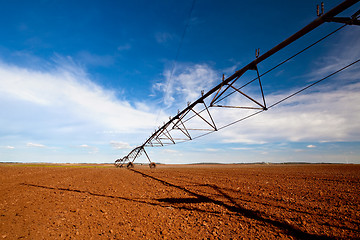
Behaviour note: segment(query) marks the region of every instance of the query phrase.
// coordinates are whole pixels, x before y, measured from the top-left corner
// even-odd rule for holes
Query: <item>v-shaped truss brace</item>
[[[259,72],[256,64],[254,67],[248,69],[251,70],[255,70],[257,74],[257,78],[245,84],[240,87],[235,87],[234,84],[242,75],[240,75],[237,77],[232,81],[228,83],[223,82],[223,83],[214,96],[210,104],[211,107],[216,107],[235,108],[246,109],[263,110],[267,110],[265,98],[261,81]],[[255,104],[255,107],[251,106],[235,106],[223,105],[217,104],[220,102],[228,96],[235,92],[240,94],[244,97],[254,104]],[[255,80],[258,80],[259,87],[261,94],[262,98],[262,102],[257,100],[244,92],[245,91],[241,90]],[[222,97],[224,94],[229,92],[229,88],[232,92],[224,97]]]
[[[118,167],[122,167],[126,164],[129,163],[127,164],[131,163],[131,164],[144,153],[150,163],[152,163],[146,151],[145,150],[144,146],[140,146],[135,148],[129,153],[129,154],[122,158],[115,161],[115,165]]]
[[[170,118],[170,122],[164,125],[162,129],[152,136],[146,144],[146,146],[153,146],[151,147],[159,146],[163,146],[173,144],[180,142],[192,140],[192,136],[189,132],[196,131],[217,131],[217,127],[208,107],[204,101],[201,102],[204,107],[203,111],[197,111],[193,108],[190,108],[182,114],[175,118]],[[197,128],[191,127],[191,121],[195,118],[204,123],[209,128]]]

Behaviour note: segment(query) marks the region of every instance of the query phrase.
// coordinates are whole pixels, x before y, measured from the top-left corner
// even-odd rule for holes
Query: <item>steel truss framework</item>
[[[265,111],[298,93],[322,81],[331,76],[360,61],[360,59],[316,82],[306,87],[270,106],[267,106],[265,97],[261,81],[261,77],[299,54],[303,52],[347,25],[360,25],[359,17],[360,10],[356,11],[351,17],[337,17],[337,15],[360,1],[358,0],[347,0],[325,13],[323,5],[321,3],[321,12],[319,6],[317,7],[318,18],[261,56],[259,49],[256,49],[255,60],[225,79],[224,74],[221,83],[220,83],[207,92],[201,91],[201,97],[192,103],[188,102],[187,107],[181,111],[178,111],[177,115],[173,117],[169,117],[169,120],[160,127],[141,145],[133,149],[129,154],[122,158],[115,161],[115,166],[120,167],[126,166],[133,167],[133,162],[144,153],[150,164],[150,168],[155,167],[155,163],[151,162],[150,158],[145,150],[146,147],[159,147],[192,140],[216,131]],[[274,67],[266,72],[260,75],[258,68],[258,64],[318,27],[326,22],[343,23],[341,27],[317,41],[307,47]],[[218,127],[213,116],[210,111],[210,108],[234,108],[254,111],[253,112],[238,120],[222,127]],[[222,105],[223,100],[235,93],[252,104],[244,106]],[[256,77],[252,80],[238,87],[234,84],[248,71],[256,72]],[[254,82],[258,84],[259,94],[255,96],[251,96],[245,93],[244,88]],[[200,127],[190,127],[190,120],[200,123]],[[202,134],[195,134],[201,132]]]

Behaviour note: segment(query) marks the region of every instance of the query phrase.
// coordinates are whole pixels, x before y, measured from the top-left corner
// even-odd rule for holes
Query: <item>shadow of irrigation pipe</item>
[[[197,197],[199,202],[210,202],[223,207],[232,212],[254,220],[261,221],[272,225],[283,230],[288,234],[298,239],[335,239],[335,238],[322,235],[318,235],[307,233],[290,224],[276,220],[270,219],[269,217],[265,216],[259,211],[255,211],[247,209],[237,204],[233,199],[218,188],[213,185],[208,185],[220,193],[226,198],[230,200],[234,204],[233,206],[225,203],[219,200],[213,199],[204,195],[195,192],[180,186],[174,184],[156,177],[150,175],[139,171],[134,169],[128,169],[135,173],[140,174],[144,177],[146,177],[161,183],[167,186],[179,189],[193,196]],[[168,199],[167,201],[171,203],[178,202],[179,199],[173,199],[175,200]],[[165,199],[161,199],[163,200],[158,201],[165,201]]]

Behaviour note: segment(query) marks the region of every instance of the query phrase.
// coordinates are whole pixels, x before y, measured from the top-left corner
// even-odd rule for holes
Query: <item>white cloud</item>
[[[179,151],[171,149],[165,149],[164,148],[163,153],[179,153]]]
[[[333,76],[330,85],[322,84],[320,89],[310,89],[278,105],[263,113],[215,133],[217,140],[227,143],[246,143],[261,144],[269,142],[278,142],[289,141],[293,142],[310,141],[318,142],[359,141],[360,129],[360,122],[353,119],[360,119],[360,106],[354,103],[360,102],[360,84],[349,80],[359,77],[360,71],[356,67]],[[168,84],[168,90],[165,94],[165,101],[170,107],[175,99],[181,103],[181,109],[185,106],[185,102],[197,99],[200,95],[200,90],[212,87],[217,75],[215,71],[207,65],[196,65],[191,67],[183,65],[174,75],[171,82],[165,83],[158,83],[156,87],[163,91]],[[212,114],[218,128],[253,113],[253,110],[211,108]],[[268,106],[298,90],[299,89],[290,89],[280,94],[275,93],[265,94]],[[239,106],[244,106],[244,97],[239,94],[233,94],[227,101],[228,105]],[[197,125],[200,121],[203,127],[207,125],[197,117],[186,123],[188,128],[202,128]],[[343,61],[332,68],[332,72],[348,64],[349,60]],[[260,91],[251,87],[247,89],[252,97],[255,92],[261,100]],[[326,72],[314,73],[318,78],[328,74],[330,70]],[[170,71],[165,71],[165,75],[169,81]],[[245,105],[251,104],[251,100],[246,100]],[[350,78],[347,71],[353,72]],[[341,80],[341,84],[337,83]]]
[[[15,149],[15,147],[13,146],[0,146],[0,148],[9,149]]]
[[[316,145],[307,145],[307,148],[316,148]]]
[[[67,59],[60,59],[57,68],[46,72],[33,70],[6,64],[0,62],[0,106],[4,109],[9,109],[6,113],[3,111],[0,116],[0,123],[7,128],[0,128],[1,133],[11,134],[17,132],[25,132],[31,135],[70,134],[87,132],[87,134],[105,131],[109,131],[127,133],[135,132],[142,129],[152,129],[156,118],[156,114],[144,111],[145,107],[141,104],[136,104],[140,109],[135,108],[128,102],[117,98],[114,91],[105,89],[91,81],[83,69],[71,63],[66,62]],[[74,137],[79,137],[79,134]]]
[[[42,139],[54,139],[59,142],[67,143],[75,149],[95,153],[99,151],[95,144],[111,145],[113,149],[127,149],[145,139],[146,135],[152,131],[154,122],[156,122],[158,113],[165,114],[141,99],[137,102],[133,103],[116,98],[117,93],[113,90],[106,89],[92,82],[85,70],[74,63],[71,58],[55,58],[57,66],[50,70],[39,70],[0,63],[0,107],[7,110],[0,112],[0,145],[13,144],[3,137],[17,137],[28,143],[28,147],[48,148],[55,145]],[[258,143],[292,141],[321,142],[344,141],[359,141],[360,131],[360,106],[356,103],[360,102],[360,84],[353,81],[359,79],[359,67],[340,75],[336,79],[341,81],[337,88],[322,87],[321,91],[306,92],[281,104],[266,112],[209,136],[216,135],[217,141],[228,143]],[[154,89],[164,94],[164,101],[167,106],[184,108],[187,101],[193,101],[200,97],[200,91],[209,89],[221,81],[221,74],[207,64],[178,64],[172,77],[169,69],[165,69],[163,73],[165,81],[154,84]],[[241,113],[250,111],[228,109],[219,111],[211,110],[215,112],[213,116],[219,127],[241,117]],[[343,56],[339,54],[322,60],[331,59],[331,68],[320,67],[307,76],[317,80],[340,66],[344,66]],[[290,93],[290,91],[279,94],[266,94],[267,103],[273,103]],[[160,154],[182,155],[177,150],[165,149]],[[128,142],[110,141],[112,139],[122,139],[125,135]],[[239,99],[235,97],[230,99],[235,106]],[[236,150],[248,150],[253,148],[232,148]],[[128,133],[138,135],[130,139]],[[7,146],[8,150],[15,147]],[[351,46],[358,46],[352,42]],[[45,144],[34,143],[38,141]],[[347,79],[353,80],[343,82]]]
[[[27,143],[26,146],[29,147],[42,148],[46,148],[46,146],[42,144],[36,143]]]
[[[206,64],[197,64],[193,65],[189,64],[181,64],[177,63],[176,68],[172,74],[172,69],[166,69],[163,74],[165,78],[165,82],[158,82],[152,87],[156,90],[161,91],[164,95],[164,103],[169,107],[174,104],[175,100],[179,102],[179,106],[184,107],[187,101],[193,101],[197,99],[201,96],[201,90],[208,90],[219,77],[216,71]]]
[[[48,64],[53,68],[46,70],[38,70],[6,64],[0,61],[0,108],[7,111],[0,111],[0,145],[5,146],[9,144],[26,142],[28,147],[55,151],[59,156],[57,161],[89,162],[94,161],[112,161],[116,150],[108,145],[112,139],[126,139],[127,142],[135,145],[143,141],[154,128],[157,116],[162,117],[163,112],[157,110],[155,106],[147,108],[145,103],[132,103],[118,98],[119,92],[110,89],[106,89],[91,81],[86,71],[74,63],[71,58],[56,57],[55,63]],[[21,161],[22,148],[15,148],[15,153],[6,157],[14,161]],[[33,161],[40,159],[47,161],[56,161],[45,159],[46,150],[44,153],[34,152]],[[5,149],[1,148],[4,152],[0,154],[5,158]],[[130,146],[123,145],[124,149]],[[61,155],[64,160],[59,160]]]
[[[204,150],[208,152],[217,152],[221,149],[211,148],[205,148]]]
[[[332,42],[330,50],[327,54],[319,57],[313,61],[313,68],[310,73],[304,75],[308,81],[318,80],[323,77],[337,70],[354,61],[359,59],[360,53],[360,48],[354,46],[360,46],[360,29],[353,26],[351,26],[342,30],[341,29],[341,34],[337,40]],[[360,77],[360,67],[358,63],[341,74],[341,80],[345,79],[348,81],[357,81]]]
[[[262,144],[268,142],[278,142],[287,141],[298,142],[303,141],[326,142],[336,142],[340,141],[351,142],[359,142],[360,130],[360,122],[355,119],[360,119],[360,106],[356,103],[360,102],[360,82],[360,62],[344,71],[331,77],[329,81],[324,82],[288,100],[263,113],[220,131],[217,136],[227,143],[251,143]],[[360,30],[351,28],[343,33],[343,37],[334,43],[337,47],[331,48],[330,52],[322,57],[314,60],[314,69],[308,74],[301,77],[309,81],[314,81],[320,79],[358,59],[360,55],[360,49],[352,47],[360,44]],[[219,127],[255,112],[251,110],[227,109],[212,109],[213,115]],[[300,88],[287,90],[280,93],[271,93],[265,94],[268,106],[298,90]],[[239,94],[235,94],[226,100],[229,105],[238,106],[247,106],[249,101],[244,102],[244,97]],[[254,88],[249,88],[250,96],[260,99],[259,92]]]
[[[360,133],[360,122],[355,120],[360,118],[360,106],[354,103],[360,102],[360,97],[358,93],[360,90],[360,83],[344,85],[342,88],[317,92],[312,92],[296,96],[269,110],[237,124],[224,130],[219,133],[223,138],[223,142],[262,143],[276,141],[291,141],[295,142],[302,141],[330,142],[335,141],[358,141]],[[219,114],[214,117],[223,124],[241,118],[241,110],[234,110],[222,115]],[[279,95],[267,95],[268,102],[275,102],[279,99],[283,98],[290,93]]]
[[[175,158],[180,157],[178,158],[183,158],[184,156],[184,151],[180,151],[173,149],[165,149],[160,152],[162,153],[159,153],[159,156],[163,156],[165,158],[171,157],[168,162],[169,163],[173,163]]]
[[[89,154],[94,154],[99,152],[99,149],[97,147],[88,145],[87,144],[83,144],[79,146],[79,147],[87,150]]]
[[[132,147],[128,144],[130,143],[122,142],[111,141],[110,144],[114,149],[129,149]]]
[[[235,148],[231,148],[229,149],[236,150],[252,150],[252,148],[246,147],[233,147]]]

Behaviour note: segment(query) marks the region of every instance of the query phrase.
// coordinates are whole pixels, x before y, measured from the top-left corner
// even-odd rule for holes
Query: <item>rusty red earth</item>
[[[130,169],[118,168],[107,166],[71,165],[45,165],[33,166],[18,164],[0,164],[0,239],[256,239],[360,239],[360,165],[328,165],[324,164],[280,165],[158,165],[156,169],[140,166]]]

